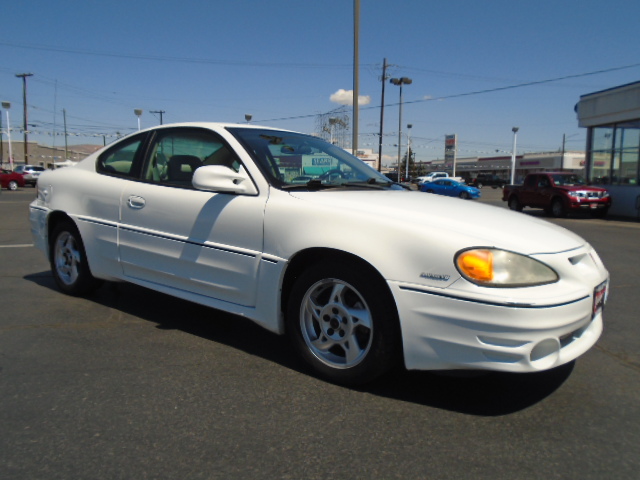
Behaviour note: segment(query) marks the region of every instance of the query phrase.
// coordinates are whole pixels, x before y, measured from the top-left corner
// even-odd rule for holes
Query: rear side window
[[[104,153],[99,158],[97,164],[97,170],[101,173],[127,177],[133,177],[133,165],[136,158],[139,154],[143,144],[144,136],[135,136],[129,142],[120,143]]]

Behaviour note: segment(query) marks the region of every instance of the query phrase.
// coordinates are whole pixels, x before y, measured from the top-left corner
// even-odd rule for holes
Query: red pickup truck
[[[611,205],[611,198],[607,190],[599,187],[588,186],[580,176],[574,173],[564,172],[542,172],[527,175],[523,185],[506,185],[503,189],[502,201],[507,201],[510,209],[520,211],[525,207],[541,208],[554,217],[565,217],[569,211],[587,210],[595,217],[605,217]]]

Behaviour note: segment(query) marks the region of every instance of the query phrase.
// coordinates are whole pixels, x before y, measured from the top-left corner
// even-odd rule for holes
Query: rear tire
[[[523,209],[523,207],[519,200],[516,196],[512,196],[508,201],[508,205],[511,210],[521,212]]]
[[[18,183],[14,180],[13,180],[9,182],[7,186],[8,190],[12,191],[16,191],[18,188]]]
[[[50,240],[50,265],[57,286],[65,293],[75,296],[85,295],[99,287],[103,282],[95,278],[90,271],[83,243],[77,227],[70,221],[64,221],[54,227]]]
[[[295,283],[288,302],[286,321],[287,331],[295,349],[307,364],[321,377],[335,383],[353,386],[369,382],[397,365],[401,349],[398,319],[394,301],[386,285],[373,272],[359,264],[334,260],[313,266],[303,273]]]

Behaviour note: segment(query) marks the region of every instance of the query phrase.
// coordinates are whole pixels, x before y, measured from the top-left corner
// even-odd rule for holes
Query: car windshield
[[[302,188],[319,189],[341,187],[384,188],[399,188],[391,180],[348,152],[317,137],[286,131],[251,128],[234,127],[228,129],[243,145],[256,161],[272,185],[284,189]]]
[[[553,180],[555,185],[560,186],[580,186],[586,184],[584,180],[580,176],[573,174],[553,174],[551,176]]]

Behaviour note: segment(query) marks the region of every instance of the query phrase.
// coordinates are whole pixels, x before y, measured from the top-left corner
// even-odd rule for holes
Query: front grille
[[[582,198],[603,198],[605,192],[599,191],[575,191],[577,192],[573,192],[577,197]]]

